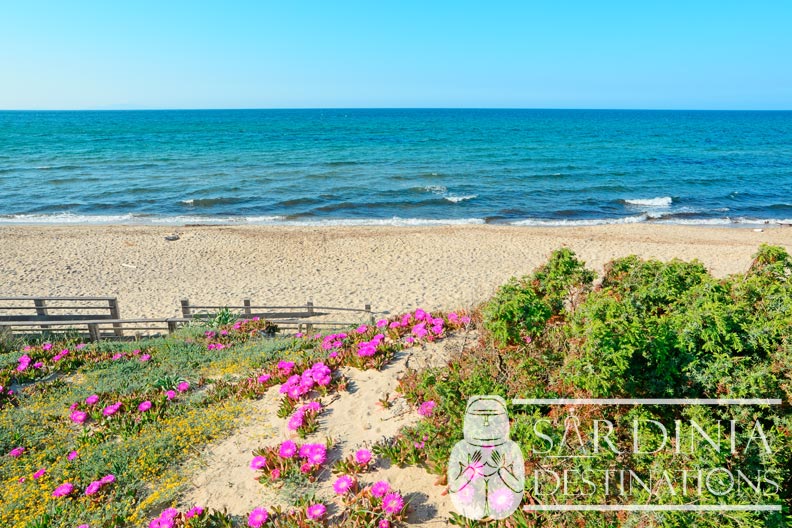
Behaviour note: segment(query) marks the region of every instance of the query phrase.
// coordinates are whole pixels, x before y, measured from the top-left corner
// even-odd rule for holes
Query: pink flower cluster
[[[319,362],[307,369],[300,375],[292,375],[287,381],[283,383],[279,389],[280,393],[285,394],[292,399],[298,399],[309,392],[316,386],[326,387],[330,384],[332,377],[332,372],[330,368],[323,363]]]
[[[424,402],[420,405],[418,410],[418,414],[425,417],[429,417],[432,415],[433,411],[436,406],[436,402],[432,400],[429,400]]]
[[[161,512],[160,516],[156,518],[151,520],[149,524],[149,528],[174,528],[176,523],[176,519],[179,514],[178,510],[174,508],[169,508]]]
[[[13,458],[17,458],[21,456],[25,451],[25,448],[20,446],[13,449],[7,455]]]
[[[117,403],[113,404],[107,406],[103,409],[102,414],[107,417],[113,416],[115,414],[120,410],[122,406],[122,402],[115,402]]]
[[[369,341],[365,341],[358,343],[358,349],[357,353],[359,357],[370,357],[376,354],[377,348],[384,339],[386,335],[378,333]]]
[[[332,350],[341,348],[343,345],[343,341],[349,336],[345,333],[328,334],[323,338],[322,345],[323,350]]]
[[[248,526],[252,528],[259,528],[269,519],[269,514],[267,510],[263,507],[259,507],[252,510],[248,517]]]
[[[305,425],[306,418],[315,417],[321,411],[322,407],[321,403],[317,401],[311,401],[297,409],[292,415],[288,421],[287,425],[290,430],[296,431]]]
[[[72,483],[67,482],[58,486],[52,493],[52,497],[58,498],[67,496],[71,494],[75,489]]]
[[[85,491],[85,496],[90,496],[95,494],[99,492],[101,488],[112,483],[116,480],[115,476],[112,474],[108,474],[100,479],[92,482],[88,485]]]

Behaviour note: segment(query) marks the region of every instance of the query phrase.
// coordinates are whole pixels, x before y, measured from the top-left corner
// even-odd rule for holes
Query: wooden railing
[[[0,332],[24,335],[46,333],[76,333],[94,341],[105,339],[135,339],[144,336],[162,335],[174,332],[182,325],[214,318],[220,312],[227,309],[239,319],[260,317],[276,324],[280,330],[312,331],[318,328],[341,328],[364,322],[374,323],[374,313],[368,304],[361,309],[340,307],[314,306],[311,301],[299,306],[254,306],[250,299],[244,299],[242,306],[190,305],[188,298],[181,301],[182,317],[143,319],[121,319],[116,298],[112,297],[0,297]],[[341,315],[353,315],[348,318]]]
[[[0,297],[0,323],[19,323],[23,325],[27,323],[37,323],[40,328],[45,330],[50,326],[60,326],[55,323],[83,321],[121,320],[117,298],[113,297]],[[119,337],[123,337],[123,330],[121,324],[113,323],[114,334]],[[12,324],[5,324],[4,326],[15,326]]]

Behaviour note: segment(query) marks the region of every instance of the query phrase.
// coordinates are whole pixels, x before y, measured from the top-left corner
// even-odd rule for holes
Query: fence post
[[[46,308],[46,301],[43,299],[39,299],[37,298],[33,300],[36,308],[37,317],[38,316],[45,318],[48,316],[48,311]],[[44,329],[48,329],[51,327],[48,325],[42,325],[41,328]]]
[[[113,298],[108,300],[110,311],[111,318],[117,320],[121,319],[120,314],[117,298]],[[118,337],[123,337],[123,332],[122,327],[120,323],[113,323],[114,334]]]
[[[172,319],[168,319],[167,322],[168,328],[168,332],[169,334],[174,333],[177,329],[177,323],[176,321]]]
[[[186,298],[180,300],[181,304],[182,314],[183,318],[191,318],[192,315],[191,310],[188,299]]]
[[[369,314],[369,320],[371,324],[375,324],[375,318],[373,312],[372,314],[371,305],[366,303],[364,307],[365,311]]]
[[[250,318],[252,314],[251,307],[251,299],[247,298],[243,300],[244,310],[244,314],[249,318]]]
[[[306,304],[307,313],[309,314],[308,317],[310,318],[314,312],[314,306],[313,302],[309,300]],[[308,333],[313,331],[313,326],[309,321],[306,325],[306,332]]]
[[[93,342],[98,342],[100,339],[100,334],[98,326],[98,323],[88,323],[88,327],[90,339]]]

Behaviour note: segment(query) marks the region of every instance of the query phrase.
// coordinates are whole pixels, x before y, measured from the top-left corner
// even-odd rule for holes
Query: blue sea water
[[[234,110],[198,111],[0,112],[0,223],[124,223],[393,224],[508,223],[522,225],[579,225],[603,223],[647,222],[733,225],[792,222],[792,112],[533,110],[333,110]]]

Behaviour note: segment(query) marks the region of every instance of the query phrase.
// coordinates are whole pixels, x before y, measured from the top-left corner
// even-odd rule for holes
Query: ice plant
[[[185,392],[189,390],[190,386],[189,382],[185,381],[181,382],[177,385],[177,390],[180,392]]]
[[[67,482],[60,485],[53,491],[52,496],[57,498],[62,497],[68,496],[70,494],[74,491],[74,485],[68,482]]]
[[[370,462],[372,458],[372,452],[366,449],[361,449],[355,452],[354,458],[357,464],[365,466]]]
[[[297,452],[297,447],[295,443],[290,440],[286,440],[280,445],[279,452],[279,456],[283,458],[290,458],[294,456]]]
[[[74,422],[79,424],[83,424],[87,419],[88,415],[86,412],[76,410],[76,411],[72,412],[70,416],[70,419]]]
[[[342,495],[346,494],[353,489],[355,484],[355,480],[351,476],[347,475],[339,476],[333,484],[333,489],[336,494]]]
[[[397,514],[404,508],[404,503],[403,499],[400,494],[396,493],[389,493],[384,496],[382,506],[383,510],[387,513],[392,515]]]
[[[21,456],[25,451],[25,448],[20,446],[13,449],[8,453],[9,456],[13,458],[17,458]]]
[[[371,486],[370,490],[373,496],[381,498],[385,496],[390,490],[390,485],[385,481],[378,481]]]
[[[267,510],[263,507],[259,507],[252,510],[248,518],[248,526],[252,528],[259,528],[268,520],[269,514]]]
[[[152,405],[152,403],[151,402],[147,400],[140,403],[138,407],[138,411],[141,412],[145,412],[151,409]]]
[[[34,480],[37,480],[43,476],[46,472],[46,468],[42,468],[35,472],[33,476]]]
[[[418,414],[425,417],[429,417],[431,416],[436,405],[436,402],[432,400],[424,401],[420,406],[418,410]]]
[[[318,520],[322,518],[326,513],[326,505],[319,503],[307,506],[306,513],[307,517],[312,520]]]
[[[85,399],[85,403],[89,405],[93,405],[97,403],[99,400],[99,396],[95,394],[89,396]]]

